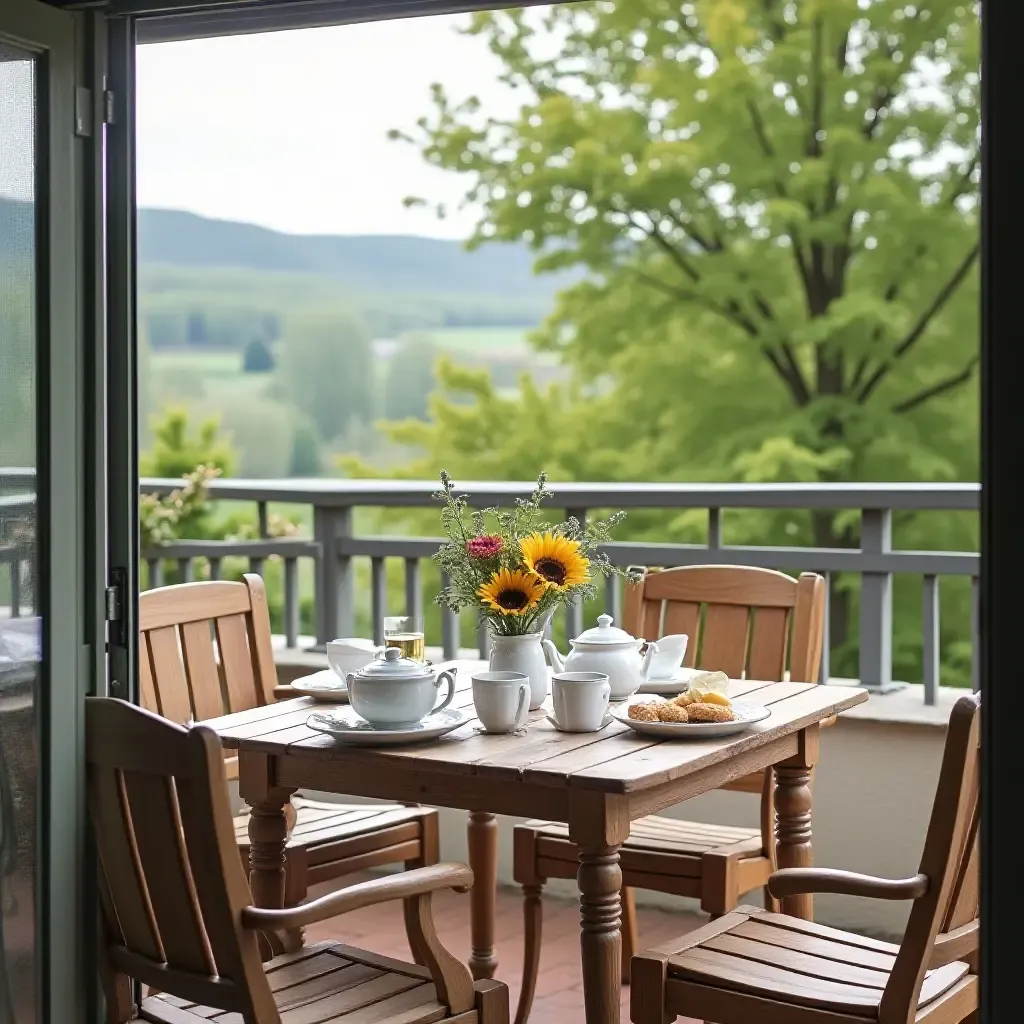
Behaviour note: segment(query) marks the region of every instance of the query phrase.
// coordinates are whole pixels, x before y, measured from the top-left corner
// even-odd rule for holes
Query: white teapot
[[[598,625],[581,633],[576,639],[570,640],[571,652],[563,659],[551,641],[546,638],[543,643],[555,672],[570,671],[588,671],[606,673],[609,678],[612,701],[624,700],[633,694],[648,678],[653,658],[658,649],[656,643],[650,642],[645,656],[640,655],[640,649],[645,642],[612,625],[613,619],[608,615],[600,615]]]

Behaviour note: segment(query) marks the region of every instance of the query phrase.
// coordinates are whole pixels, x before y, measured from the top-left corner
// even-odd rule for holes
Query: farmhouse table
[[[819,723],[868,699],[864,689],[841,686],[732,680],[729,693],[771,707],[772,715],[740,735],[700,741],[661,741],[639,736],[615,721],[597,734],[564,734],[552,728],[542,709],[531,713],[526,735],[485,735],[474,721],[434,742],[387,748],[347,746],[305,726],[314,704],[311,698],[298,698],[202,722],[219,734],[226,748],[239,750],[239,793],[252,809],[249,828],[252,895],[258,906],[281,907],[285,891],[286,807],[294,791],[306,789],[468,810],[469,859],[476,879],[471,898],[471,967],[476,977],[492,977],[497,966],[493,942],[497,857],[497,813],[565,822],[579,850],[582,973],[587,1024],[618,1024],[621,949],[619,848],[629,834],[630,822],[764,768],[775,765],[776,838],[779,867],[808,866],[812,862],[810,774],[818,755]],[[455,706],[472,711],[471,674],[485,667],[483,662],[462,661],[440,666],[457,668]],[[784,899],[783,912],[810,919],[812,908],[809,895]]]

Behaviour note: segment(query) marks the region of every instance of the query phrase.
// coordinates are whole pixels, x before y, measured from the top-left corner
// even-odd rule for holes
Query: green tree
[[[293,477],[318,476],[322,470],[318,433],[316,427],[307,417],[299,415],[295,422],[289,475]]]
[[[272,371],[276,365],[270,344],[260,336],[250,340],[245,347],[243,357],[243,372],[248,373],[267,373]]]
[[[181,407],[171,407],[164,410],[161,418],[152,423],[153,445],[151,450],[140,455],[140,475],[161,478],[178,478],[193,473],[199,465],[218,470],[224,476],[231,475],[237,458],[230,444],[220,433],[220,424],[217,417],[211,417],[202,421],[194,433],[190,428],[188,411]]]
[[[278,369],[284,392],[295,406],[307,413],[316,425],[323,440],[330,441],[339,435],[352,418],[364,421],[372,417],[372,389],[373,372],[370,335],[363,321],[352,311],[341,309],[331,311],[298,315],[287,320],[281,345]]]
[[[439,351],[430,335],[415,333],[406,337],[389,361],[384,383],[382,399],[383,415],[389,419],[396,420],[409,418],[426,419],[428,397],[435,385],[434,370]]]
[[[233,446],[238,450],[238,472],[245,477],[263,479],[287,476],[291,462],[294,433],[294,417],[292,409],[283,404],[265,399],[255,403],[248,397],[226,399],[219,404],[224,431],[230,436]]]
[[[558,352],[573,374],[571,386],[505,404],[479,380],[446,381],[476,394],[476,404],[457,408],[435,401],[433,427],[403,430],[401,439],[443,456],[452,472],[531,477],[540,459],[551,474],[602,479],[884,480],[973,478],[976,474],[978,29],[974,6],[945,0],[915,6],[893,0],[707,0],[672,6],[652,0],[619,0],[477,14],[469,31],[484,38],[523,100],[513,119],[489,118],[475,98],[457,104],[435,86],[432,111],[412,139],[430,163],[468,176],[466,199],[483,210],[472,242],[527,241],[537,253],[537,271],[582,267],[587,279],[561,293],[556,311],[533,339],[540,348]],[[789,514],[755,518],[761,544],[779,532],[792,543],[797,532],[828,548],[856,543],[857,521],[822,510],[799,524]],[[832,593],[832,639],[842,645],[852,619],[851,590],[839,579]]]

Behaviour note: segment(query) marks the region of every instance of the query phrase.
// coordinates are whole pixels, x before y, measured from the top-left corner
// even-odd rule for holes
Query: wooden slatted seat
[[[711,825],[649,815],[631,823],[629,839],[620,847],[620,868],[635,887],[700,899],[708,892],[716,894],[726,888],[731,892],[742,893],[763,884],[763,851],[761,829]],[[536,869],[543,877],[575,879],[578,866],[578,851],[568,834],[568,827],[562,823],[534,820],[526,823],[524,828],[534,835]]]
[[[178,724],[249,710],[274,702],[277,679],[271,644],[271,630],[264,585],[259,575],[245,574],[241,582],[199,582],[165,587],[140,594],[140,670],[142,706]],[[286,863],[286,906],[303,901],[309,886],[384,864],[401,863],[410,868],[436,863],[439,858],[438,816],[436,810],[412,806],[327,803],[296,795]],[[248,811],[235,818],[235,832],[245,869],[249,869]],[[226,778],[237,779],[237,758],[225,759]],[[287,937],[289,948],[303,945],[300,931]]]
[[[449,1017],[448,1007],[439,1001],[429,970],[334,942],[321,942],[294,953],[278,957],[266,964],[266,975],[282,1024],[323,1024],[341,1020],[349,1024],[376,1024],[382,1020],[400,1021],[404,1024],[427,1024]],[[179,997],[163,993],[141,1001],[141,1018],[161,1024],[203,1024],[212,1020],[222,1024],[243,1024],[240,1015],[201,1005]]]
[[[640,583],[627,589],[622,626],[634,636],[650,639],[679,632],[689,635],[685,665],[726,672],[732,678],[781,681],[787,676],[792,683],[818,680],[824,631],[825,580],[809,572],[794,579],[780,572],[747,566],[693,566],[646,573]],[[702,908],[714,917],[735,909],[744,893],[764,886],[775,867],[773,778],[770,770],[736,780],[722,787],[761,795],[760,828],[754,829],[719,827],[654,815],[632,823],[630,837],[621,848],[623,981],[628,981],[630,956],[639,948],[632,888],[639,888],[700,899]],[[541,889],[548,878],[576,879],[577,849],[564,826],[530,822],[515,828],[513,873],[524,892],[524,967],[515,1024],[526,1024],[540,963]],[[766,890],[766,904],[775,907]]]
[[[491,980],[474,983],[468,969],[439,942],[432,917],[431,894],[445,887],[466,893],[472,884],[472,871],[461,864],[438,864],[362,882],[292,908],[268,909],[255,907],[238,858],[223,771],[223,750],[216,734],[200,724],[186,729],[123,701],[90,697],[86,702],[86,752],[89,804],[99,856],[103,924],[100,964],[109,1024],[142,1020],[170,1024],[215,1020],[227,1024],[422,1024],[443,1020],[466,1024],[508,1024],[507,987]],[[279,932],[392,900],[403,900],[407,933],[422,967],[330,941],[282,955]],[[151,988],[151,994],[133,1006],[131,978]],[[259,943],[280,955],[263,964]]]
[[[668,1024],[678,1015],[697,1016],[722,1024],[865,1024],[957,1024],[977,1020],[978,1000],[977,964],[979,891],[978,842],[980,755],[980,695],[960,697],[952,712],[939,781],[919,873],[909,879],[887,880],[841,871],[799,867],[775,872],[768,883],[778,898],[807,893],[826,892],[874,898],[915,900],[901,944],[895,945],[746,905],[684,936],[632,958],[631,1017],[634,1024]]]

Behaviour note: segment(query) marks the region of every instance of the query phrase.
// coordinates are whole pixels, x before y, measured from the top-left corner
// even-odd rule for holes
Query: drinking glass
[[[384,618],[383,623],[384,642],[386,647],[400,648],[403,657],[422,663],[425,659],[425,639],[422,616],[410,616],[389,616]]]

